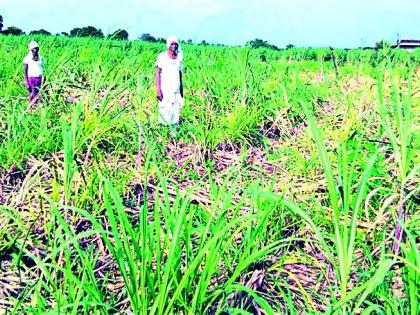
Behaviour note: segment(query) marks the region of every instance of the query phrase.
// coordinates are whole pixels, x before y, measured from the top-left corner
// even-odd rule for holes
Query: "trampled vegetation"
[[[261,314],[336,313],[419,314],[420,256],[418,246],[419,233],[420,147],[420,53],[385,49],[377,51],[336,50],[337,74],[328,49],[251,50],[243,48],[184,45],[185,63],[185,106],[182,111],[183,120],[172,136],[167,128],[158,125],[153,64],[163,45],[146,43],[58,37],[38,37],[42,54],[46,59],[46,83],[42,104],[28,109],[21,64],[30,37],[1,36],[0,59],[0,312],[40,314],[70,313],[75,314]]]

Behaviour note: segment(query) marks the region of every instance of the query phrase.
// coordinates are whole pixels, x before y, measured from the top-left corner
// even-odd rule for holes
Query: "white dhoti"
[[[158,102],[159,117],[158,119],[159,123],[166,125],[170,125],[178,123],[180,115],[180,109],[184,106],[184,101],[179,92],[173,93],[163,93],[163,100]]]

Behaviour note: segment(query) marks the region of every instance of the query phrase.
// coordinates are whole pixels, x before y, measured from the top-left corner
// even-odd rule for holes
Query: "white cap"
[[[167,38],[166,45],[167,43],[167,47],[168,49],[170,45],[174,42],[178,44],[179,44],[178,40],[176,36],[170,36]]]
[[[31,50],[35,48],[39,48],[39,46],[37,42],[35,41],[31,41],[29,44],[29,50]]]

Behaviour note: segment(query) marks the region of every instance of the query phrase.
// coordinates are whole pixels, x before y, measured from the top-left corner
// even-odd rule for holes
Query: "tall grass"
[[[138,314],[331,313],[417,314],[419,297],[418,204],[420,158],[416,143],[418,139],[418,51],[412,54],[389,51],[335,51],[340,75],[336,78],[328,50],[295,48],[278,52],[245,48],[185,46],[185,106],[182,110],[183,120],[174,137],[157,123],[153,65],[157,54],[165,48],[161,44],[55,37],[37,37],[47,62],[45,72],[47,79],[42,102],[27,112],[26,92],[21,84],[21,60],[26,53],[28,37],[1,36],[0,101],[0,309],[12,314],[29,313],[106,314],[124,312]]]

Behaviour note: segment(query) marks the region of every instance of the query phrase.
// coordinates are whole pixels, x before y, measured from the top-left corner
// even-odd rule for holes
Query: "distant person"
[[[167,50],[159,54],[156,63],[156,82],[159,116],[158,122],[165,125],[173,125],[179,123],[180,111],[184,103],[183,93],[182,72],[183,54],[176,36],[170,36],[167,40]]]
[[[29,44],[29,51],[27,55],[23,58],[24,69],[25,85],[28,90],[29,94],[29,106],[30,106],[36,103],[39,97],[40,90],[43,82],[43,65],[44,61],[43,57],[39,53],[39,46],[37,42],[31,41]]]

